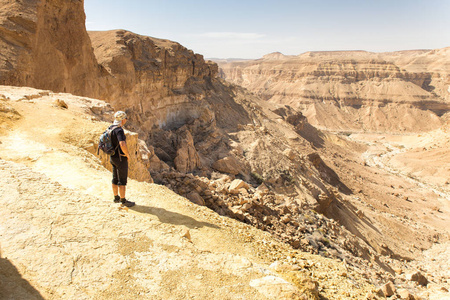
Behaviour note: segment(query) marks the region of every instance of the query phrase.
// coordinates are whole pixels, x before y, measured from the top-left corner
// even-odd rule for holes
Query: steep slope
[[[6,258],[32,287],[20,292],[26,297],[53,299],[100,299],[123,298],[158,299],[183,299],[190,297],[201,299],[317,299],[321,296],[330,299],[357,299],[374,289],[356,270],[337,261],[296,251],[276,241],[268,234],[228,218],[221,217],[206,208],[193,204],[162,186],[130,180],[128,196],[139,204],[132,210],[119,210],[111,200],[110,187],[110,173],[101,166],[102,161],[83,148],[87,143],[76,145],[66,137],[74,135],[73,127],[60,126],[69,121],[88,136],[90,132],[106,126],[101,122],[93,122],[89,101],[97,107],[102,103],[89,99],[28,89],[2,87],[2,104],[21,117],[13,121],[0,146],[1,200],[1,226],[0,239],[2,260]],[[13,288],[0,288],[0,294],[8,298],[17,291]],[[64,109],[54,104],[56,100],[64,101],[69,108]],[[6,280],[0,271],[0,280]]]
[[[226,85],[214,78],[216,66],[204,62],[202,57],[173,42],[146,37],[123,31],[91,34],[101,73],[91,72],[88,59],[86,70],[89,76],[100,76],[88,82],[102,89],[88,89],[89,85],[79,94],[97,95],[100,90],[102,96],[115,105],[115,109],[125,109],[130,116],[130,127],[138,132],[148,144],[148,159],[141,166],[147,166],[158,182],[170,182],[172,169],[181,174],[195,172],[210,179],[223,175],[231,180],[237,176],[256,186],[264,180],[271,189],[292,194],[294,208],[299,207],[302,202],[312,203],[311,207],[326,207],[334,196],[334,188],[342,185],[337,177],[330,182],[323,178],[308,157],[297,155],[301,151],[309,154],[312,149],[308,141],[302,138],[276,114],[267,109],[262,113],[260,105],[247,99],[247,94],[241,90]],[[48,35],[40,35],[38,31],[29,31],[30,37],[37,45],[48,45],[48,53],[76,49],[86,49],[85,39],[69,39],[70,35],[61,36],[51,22],[44,22],[49,15],[53,15],[58,26],[64,26],[62,20],[68,19],[75,24],[63,30],[76,30],[80,36],[84,37],[84,15],[79,6],[68,6],[66,2],[50,1],[40,1],[35,5],[24,4],[13,9],[5,4],[5,8],[11,16],[19,16],[22,9],[29,13]],[[203,197],[187,189],[187,181],[181,185],[175,182],[177,192],[201,204],[206,200],[205,204],[221,213],[242,219],[243,212],[237,208],[230,210],[228,206],[235,206],[235,200],[226,198],[228,203],[218,202],[208,191]],[[274,233],[281,230],[286,226],[276,217],[271,226]],[[261,214],[256,212],[256,223],[268,218],[273,211],[269,210]],[[57,68],[48,70],[48,76],[59,78],[65,76]],[[52,87],[54,91],[72,91],[71,85],[67,81],[64,87]],[[11,68],[21,74],[28,72],[19,64]],[[103,120],[110,120],[111,115],[103,112],[96,115]],[[31,47],[25,52],[34,55],[39,53],[38,49]],[[27,84],[34,85],[38,77],[34,73]],[[246,137],[255,138],[255,144],[249,147]],[[299,247],[298,236],[293,237],[287,236],[285,240],[296,239],[295,244]],[[21,58],[21,53],[9,53],[14,58]],[[76,74],[69,74],[72,80],[77,80]],[[46,37],[56,39],[47,44]],[[9,23],[5,21],[1,28],[7,28]],[[276,215],[283,210],[278,206]],[[288,206],[287,202],[283,200],[283,207]],[[245,147],[245,153],[242,149],[241,142]],[[36,63],[41,63],[38,55]],[[15,84],[25,84],[19,80]]]
[[[174,173],[170,188],[184,187],[191,190],[210,185],[215,203],[225,202],[231,210],[236,200],[239,207],[250,205],[245,214],[236,210],[231,216],[239,219],[242,214],[245,221],[257,227],[264,223],[271,235],[215,214],[204,207],[192,204],[163,187],[130,181],[129,197],[138,202],[137,208],[128,212],[115,210],[110,197],[110,174],[100,167],[102,161],[92,156],[95,149],[93,138],[105,128],[106,123],[90,123],[96,119],[94,112],[102,107],[105,112],[110,111],[107,105],[95,100],[36,90],[3,87],[2,114],[10,122],[0,145],[3,173],[3,226],[7,229],[1,237],[2,251],[20,271],[47,298],[70,298],[73,293],[86,293],[101,298],[115,297],[119,291],[113,288],[128,280],[134,288],[126,292],[129,297],[145,296],[149,298],[175,290],[175,299],[186,293],[203,299],[208,298],[202,288],[193,288],[204,284],[218,286],[217,298],[235,298],[233,291],[247,293],[248,299],[262,299],[261,293],[268,298],[284,299],[271,288],[284,290],[289,300],[303,290],[308,283],[298,285],[304,275],[319,279],[320,293],[330,299],[361,298],[369,290],[335,289],[346,284],[346,280],[354,281],[362,275],[369,281],[380,284],[393,274],[382,270],[379,266],[409,270],[407,265],[377,254],[334,222],[311,212],[304,203],[301,207],[291,200],[264,190],[229,192],[230,183]],[[337,195],[325,210],[337,207],[347,213],[346,225],[354,226],[363,234],[367,216],[378,230],[386,230],[380,224],[390,224],[390,230],[396,228],[396,220],[383,213],[385,220],[377,219],[375,211],[366,216],[355,215],[348,198],[342,199]],[[280,238],[299,242],[295,247],[346,260],[346,267],[300,252],[287,245],[274,242]],[[274,261],[281,261],[267,270],[278,270],[274,275],[297,284],[297,289],[279,279],[258,275],[252,266],[259,270]],[[218,270],[204,264],[203,258],[218,265],[226,274],[227,281],[216,283],[219,278],[209,273]],[[55,282],[42,275],[48,267],[68,280]],[[26,259],[39,248],[37,255],[45,258],[47,252],[59,258],[47,261]],[[399,242],[385,237],[381,239],[389,244],[389,248],[380,248],[380,253],[388,254]],[[400,276],[396,280],[397,287],[416,289]],[[407,234],[422,239],[423,228],[419,225],[418,230]],[[237,287],[220,296],[222,284]],[[439,284],[443,278],[427,274],[428,279]],[[171,265],[183,265],[182,273],[173,272]],[[40,236],[20,248],[29,235]],[[64,101],[70,109],[66,110],[56,104],[56,100]],[[164,264],[158,264],[148,256],[160,257]],[[370,231],[372,243],[377,239],[375,231]],[[91,259],[90,254],[94,257],[112,257],[104,260]],[[197,248],[190,250],[189,237]],[[367,256],[370,265],[357,257]],[[16,211],[9,208],[14,204],[22,208]],[[432,290],[418,290],[413,293],[428,293]],[[37,205],[32,199],[39,199],[43,205]],[[174,286],[179,281],[185,282],[184,286]],[[271,126],[268,122],[266,132],[272,132]],[[98,282],[95,286],[87,286],[88,282]],[[256,287],[258,294],[245,284]],[[112,279],[112,286],[104,284]],[[111,225],[103,226],[106,219]],[[140,155],[133,156],[133,163]],[[269,217],[269,224],[262,218]],[[102,273],[95,272],[101,266]],[[87,248],[95,250],[86,253]],[[49,244],[49,239],[57,241]],[[198,274],[193,277],[185,274]],[[40,124],[35,127],[28,124]]]
[[[441,124],[438,117],[449,111],[448,97],[449,75],[448,48],[431,51],[417,51],[379,54],[360,51],[309,52],[296,56],[266,56],[260,60],[227,63],[218,62],[223,76],[226,80],[245,87],[262,98],[274,103],[287,104],[302,111],[310,123],[324,129],[344,131],[425,131],[438,128]]]

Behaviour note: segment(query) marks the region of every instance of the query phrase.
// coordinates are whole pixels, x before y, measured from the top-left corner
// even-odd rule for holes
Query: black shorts
[[[112,164],[113,172],[112,170],[113,175],[112,184],[120,186],[124,186],[127,184],[128,168],[128,161],[127,157],[122,157],[120,158],[110,157],[110,163]]]

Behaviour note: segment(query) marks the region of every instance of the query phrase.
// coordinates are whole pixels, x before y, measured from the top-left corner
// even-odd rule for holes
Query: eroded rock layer
[[[205,95],[211,84],[211,80],[217,73],[217,65],[206,62],[201,55],[196,54],[175,42],[138,35],[124,30],[103,32],[89,32],[94,52],[103,71],[103,86],[100,97],[108,100],[115,108],[127,110],[135,117],[135,121],[143,128],[161,127],[168,128],[179,127],[188,120],[200,117],[204,112],[203,108]]]
[[[397,131],[423,131],[438,128],[441,124],[439,117],[450,110],[449,73],[450,69],[449,48],[430,51],[409,51],[389,53],[373,53],[361,51],[310,52],[295,56],[285,56],[280,53],[268,55],[259,60],[245,61],[218,61],[222,77],[231,82],[247,88],[264,99],[274,103],[289,105],[302,111],[313,125],[332,130]]]

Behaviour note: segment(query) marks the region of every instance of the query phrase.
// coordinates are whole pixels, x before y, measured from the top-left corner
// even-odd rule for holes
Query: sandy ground
[[[341,176],[350,181],[353,189],[358,193],[352,202],[355,206],[374,220],[374,224],[383,230],[386,235],[398,235],[398,240],[403,242],[396,250],[413,260],[408,264],[411,269],[419,269],[448,288],[450,281],[449,273],[450,261],[450,191],[449,187],[450,169],[449,127],[445,126],[440,129],[426,133],[397,135],[379,134],[351,134],[348,139],[366,145],[365,151],[354,151],[355,156],[360,160],[345,161],[345,167],[340,168]]]

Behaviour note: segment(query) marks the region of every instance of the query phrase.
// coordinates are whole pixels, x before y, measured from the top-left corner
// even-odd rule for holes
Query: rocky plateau
[[[347,52],[312,52],[293,57],[275,53],[256,61],[212,62],[173,41],[144,36],[124,30],[86,32],[83,0],[0,1],[0,198],[0,297],[11,299],[411,299],[449,299],[449,142],[449,48],[389,53]],[[128,112],[127,139],[131,151],[129,197],[139,205],[126,211],[112,204],[108,157],[96,154],[98,138],[118,109]]]

